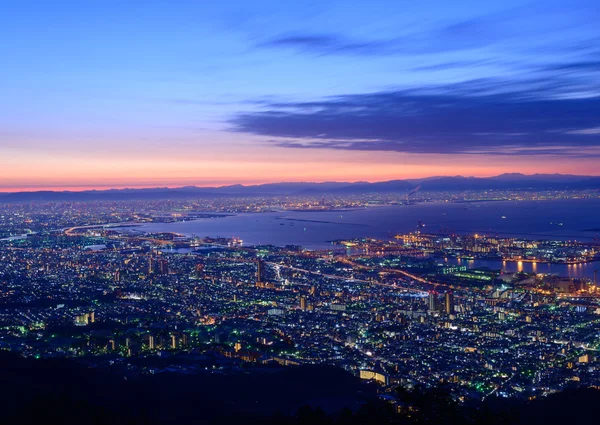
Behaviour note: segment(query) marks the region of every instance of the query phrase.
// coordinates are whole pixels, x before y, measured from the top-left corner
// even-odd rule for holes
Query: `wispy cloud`
[[[360,38],[349,36],[339,32],[323,33],[309,31],[275,35],[254,45],[260,48],[291,49],[299,52],[322,55],[370,56],[377,55],[413,55],[459,51],[480,48],[498,41],[500,34],[492,30],[494,24],[488,16],[447,24],[430,30],[385,37]]]
[[[585,135],[600,135],[600,127],[597,127],[593,128],[586,128],[568,131],[567,130],[566,134]]]
[[[322,55],[324,54],[333,55],[384,55],[393,54],[399,52],[399,45],[397,40],[365,40],[355,41],[341,35],[335,34],[290,34],[278,36],[257,44],[257,47],[272,48],[279,48],[292,49],[297,51]]]

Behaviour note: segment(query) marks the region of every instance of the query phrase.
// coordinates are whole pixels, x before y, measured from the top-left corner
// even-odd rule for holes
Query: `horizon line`
[[[509,172],[484,176],[466,175],[438,175],[419,177],[401,178],[386,180],[328,180],[314,181],[308,180],[288,181],[271,181],[259,183],[236,183],[218,184],[210,186],[202,186],[194,184],[176,185],[125,185],[107,186],[99,185],[63,186],[59,185],[53,186],[44,186],[42,185],[34,187],[28,186],[0,188],[0,194],[30,193],[45,192],[66,193],[105,192],[113,190],[117,191],[128,190],[145,190],[162,189],[171,190],[187,188],[208,189],[221,189],[235,186],[248,187],[253,187],[274,184],[347,184],[367,183],[369,184],[384,183],[394,181],[414,181],[431,179],[452,178],[474,178],[478,179],[493,178],[503,176],[517,175],[525,177],[546,176],[554,176],[587,178],[600,177],[600,174],[582,174],[542,173],[527,174],[518,172]]]

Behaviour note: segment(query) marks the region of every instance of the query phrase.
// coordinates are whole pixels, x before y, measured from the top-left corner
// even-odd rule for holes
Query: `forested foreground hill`
[[[268,425],[417,424],[435,425],[440,424],[564,425],[577,422],[595,420],[600,402],[600,391],[592,389],[567,390],[538,400],[522,401],[491,398],[482,404],[458,405],[442,387],[430,389],[398,390],[394,395],[398,401],[395,405],[377,398],[375,386],[363,384],[350,374],[332,367],[313,366],[244,372],[232,375],[185,375],[170,373],[126,378],[103,370],[90,368],[69,360],[40,360],[20,358],[9,353],[1,353],[0,358],[0,424],[43,423],[99,425],[110,424],[223,424]]]

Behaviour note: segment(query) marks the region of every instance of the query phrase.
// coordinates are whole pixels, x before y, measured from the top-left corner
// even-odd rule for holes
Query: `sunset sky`
[[[244,0],[202,1],[42,1],[14,0],[3,3],[0,18],[0,191],[163,186],[249,184],[283,181],[375,181],[441,175],[489,176],[506,172],[600,174],[600,9],[597,0],[541,1],[505,0],[498,2],[476,0],[264,1]]]

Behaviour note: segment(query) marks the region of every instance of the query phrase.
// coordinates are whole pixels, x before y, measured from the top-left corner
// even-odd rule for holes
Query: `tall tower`
[[[430,312],[434,312],[437,311],[437,294],[435,291],[431,291],[429,292],[428,303],[428,309]]]
[[[262,287],[263,285],[262,279],[263,267],[262,260],[258,258],[257,263],[256,282],[256,287]]]
[[[307,300],[305,296],[301,296],[300,299],[300,309],[304,311],[306,311],[307,307]]]
[[[454,311],[454,296],[452,292],[446,292],[445,295],[445,313],[448,314],[452,314]]]
[[[158,260],[158,270],[159,274],[164,275],[168,274],[168,264],[167,260],[163,258]]]

